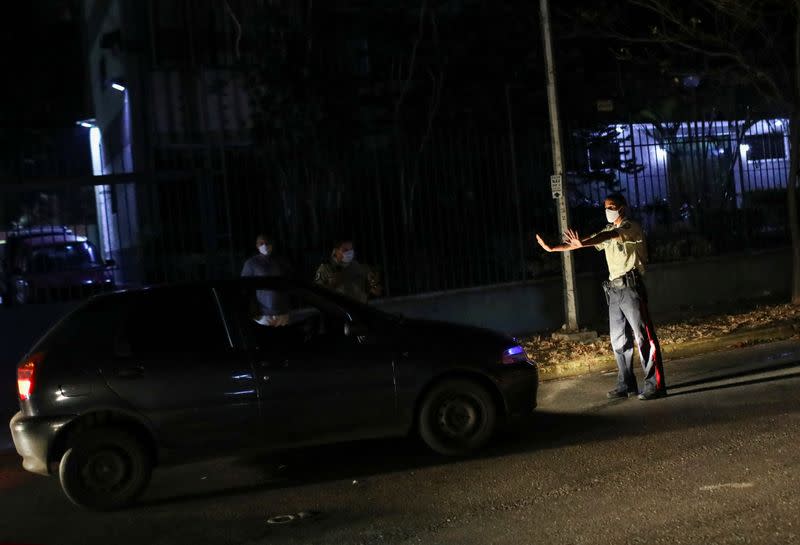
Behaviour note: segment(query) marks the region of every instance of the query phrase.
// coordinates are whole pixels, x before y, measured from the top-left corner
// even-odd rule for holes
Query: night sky
[[[5,84],[0,87],[0,128],[67,127],[86,115],[89,107],[85,91],[87,86],[80,13],[78,2],[71,0],[34,0],[30,2],[19,2],[4,4],[3,28],[0,34],[0,58]]]

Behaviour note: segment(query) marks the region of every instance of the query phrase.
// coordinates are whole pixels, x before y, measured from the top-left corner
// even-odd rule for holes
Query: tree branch
[[[224,4],[227,11],[233,21],[235,25],[237,30],[237,34],[235,42],[235,49],[234,49],[237,60],[239,60],[241,55],[240,52],[240,44],[242,36],[242,27],[238,19],[232,9],[228,1],[229,0],[225,0]]]
[[[418,30],[412,48],[409,64],[408,76],[405,80],[399,96],[395,104],[394,117],[396,123],[399,119],[400,109],[407,93],[415,68],[417,51],[423,36],[424,24],[424,18],[427,4],[427,0],[422,0],[420,7],[419,14]]]
[[[663,33],[653,37],[644,38],[625,35],[613,29],[601,32],[595,36],[618,40],[622,42],[659,45],[663,47],[674,45],[691,52],[701,54],[714,59],[726,59],[735,63],[746,72],[752,75],[752,83],[761,90],[762,94],[782,102],[788,102],[774,78],[768,76],[766,72],[757,69],[750,64],[741,52],[733,50],[715,50],[695,45],[686,41],[692,37]],[[640,4],[647,0],[629,0],[635,3]],[[765,90],[760,80],[765,82],[769,91]],[[719,41],[715,37],[712,41]]]

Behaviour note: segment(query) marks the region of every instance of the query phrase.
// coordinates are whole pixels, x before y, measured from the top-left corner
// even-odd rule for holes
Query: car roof
[[[359,308],[364,312],[384,314],[383,312],[365,303],[359,302],[346,296],[329,290],[298,276],[270,276],[268,277],[239,277],[220,280],[214,280],[183,282],[123,289],[112,292],[95,295],[88,300],[87,304],[97,303],[102,304],[109,303],[118,299],[121,305],[126,300],[134,299],[149,293],[162,293],[175,290],[196,288],[232,290],[244,288],[265,290],[274,289],[302,289],[307,290],[319,296],[325,296],[333,303],[344,306],[350,312]]]
[[[43,235],[29,236],[22,239],[19,243],[29,247],[42,246],[48,246],[66,243],[87,242],[87,237],[70,234],[56,234],[54,235]]]
[[[14,229],[6,233],[6,239],[17,238],[25,238],[43,235],[73,235],[73,230],[65,226],[51,225],[40,225],[36,226],[31,226],[23,228]]]
[[[289,276],[271,276],[269,277],[242,277],[219,280],[206,280],[168,283],[122,289],[109,293],[96,295],[91,299],[100,299],[164,291],[197,288],[213,288],[226,289],[251,286],[255,288],[266,289],[272,288],[281,289],[309,287],[313,285],[305,280]]]

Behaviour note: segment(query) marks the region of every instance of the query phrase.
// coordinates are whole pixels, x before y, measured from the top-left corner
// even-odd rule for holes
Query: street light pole
[[[567,200],[563,177],[564,172],[556,87],[556,76],[550,29],[550,18],[548,0],[540,0],[540,9],[546,68],[549,111],[552,141],[553,169],[554,173],[551,177],[551,186],[553,197],[557,200],[559,233],[564,233],[568,227],[569,223]],[[578,331],[578,319],[574,264],[571,252],[562,252],[562,271],[564,282],[565,326],[568,331]]]

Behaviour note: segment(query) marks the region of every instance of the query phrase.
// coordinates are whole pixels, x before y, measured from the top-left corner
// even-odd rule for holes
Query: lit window
[[[744,143],[740,147],[746,150],[747,160],[752,161],[775,159],[786,159],[785,137],[782,133],[772,132],[770,133],[751,135],[744,137]]]

